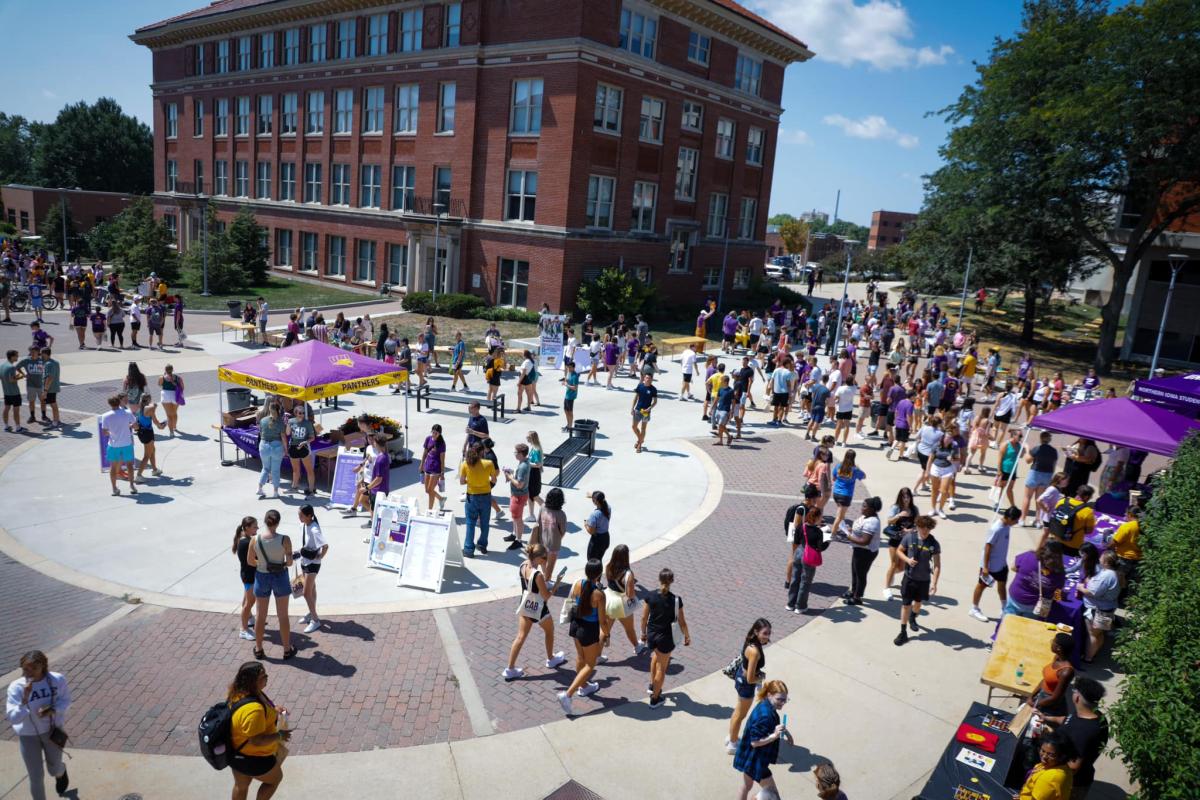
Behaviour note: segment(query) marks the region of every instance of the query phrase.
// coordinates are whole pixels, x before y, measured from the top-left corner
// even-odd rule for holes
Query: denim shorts
[[[1029,488],[1048,487],[1053,476],[1053,472],[1031,470],[1028,474],[1024,485]]]
[[[273,594],[276,598],[290,595],[291,589],[289,574],[285,571],[276,573],[260,572],[255,572],[254,593],[257,598],[266,598]]]

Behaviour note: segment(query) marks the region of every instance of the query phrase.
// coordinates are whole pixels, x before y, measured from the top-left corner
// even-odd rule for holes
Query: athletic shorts
[[[684,384],[690,384],[692,377],[692,373],[683,373],[682,380]]]
[[[735,334],[723,334],[723,341],[727,343],[733,343],[735,340]]]
[[[563,404],[564,411],[573,411],[575,401],[574,397],[569,399],[564,399]]]
[[[825,408],[818,409],[814,407],[811,411],[811,421],[820,425],[825,419]]]
[[[315,574],[319,573],[321,566],[321,562],[315,562],[307,564],[301,566],[301,572],[307,574]]]
[[[890,410],[886,413],[886,425],[889,427],[893,427],[895,424],[895,412]]]
[[[838,506],[845,507],[849,507],[852,501],[852,497],[848,495],[838,494],[836,493],[832,495],[833,502]]]
[[[4,397],[4,406],[13,406],[20,407],[22,404],[22,399],[20,394],[12,395],[6,394]]]
[[[670,654],[676,647],[672,630],[668,628],[665,632],[655,631],[654,630],[648,631],[647,640],[647,644],[649,648],[663,654]]]
[[[229,765],[232,770],[240,774],[257,777],[268,773],[276,766],[277,760],[276,755],[264,756],[252,756],[235,753],[230,758]]]
[[[57,393],[53,393],[47,392],[45,395],[44,402],[47,404],[55,404],[57,401]]]
[[[121,447],[110,445],[107,446],[106,456],[109,463],[124,462],[132,462],[134,459],[134,449],[132,444]]]
[[[1010,481],[1014,478],[1015,469],[1012,471],[1006,472],[1002,470],[998,470],[998,478],[1002,483],[1006,483]]]
[[[911,580],[907,576],[902,579],[901,591],[902,605],[908,606],[915,602],[924,602],[928,600],[930,589],[930,581],[919,581]]]
[[[853,415],[853,411],[837,411],[835,416],[836,420],[843,421],[847,421],[851,420]]]
[[[1012,417],[1012,412],[1010,411],[1004,414],[996,414],[994,417],[994,421],[1000,423],[1007,424],[1011,421]]]
[[[896,442],[908,442],[910,437],[910,429],[908,428],[894,427],[894,434]]]
[[[997,571],[987,573],[998,583],[1007,583],[1007,580],[1009,572],[1008,566],[1006,564],[1003,568]],[[982,579],[978,582],[982,583]]]
[[[778,408],[787,408],[789,395],[785,392],[774,392],[772,395],[772,406]]]
[[[569,629],[569,635],[577,641],[581,646],[585,647],[596,644],[600,641],[600,628],[598,620],[592,621],[578,619],[571,622]]]

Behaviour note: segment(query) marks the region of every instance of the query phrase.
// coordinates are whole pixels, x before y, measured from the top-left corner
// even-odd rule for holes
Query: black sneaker
[[[503,536],[503,541],[510,542],[514,542],[515,540],[515,535],[511,534],[504,537]]]
[[[706,415],[705,415],[701,417],[702,421],[710,421],[710,417]]]
[[[55,779],[55,787],[56,791],[59,796],[64,796],[69,786],[69,777],[65,768],[63,773]]]
[[[487,548],[481,546],[477,548],[479,554],[487,556],[488,552]]]
[[[660,695],[657,699],[652,697],[649,703],[650,708],[658,708],[666,704],[666,698]]]
[[[901,646],[908,642],[908,636],[906,631],[902,628],[900,632],[893,641],[896,646]]]
[[[920,629],[914,617],[910,617],[908,624],[910,629],[915,632],[919,632]]]
[[[523,544],[514,540],[509,545],[506,549],[510,551],[514,550],[518,550],[522,548]]]

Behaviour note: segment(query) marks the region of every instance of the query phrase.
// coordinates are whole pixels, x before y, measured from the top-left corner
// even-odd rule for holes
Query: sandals
[[[298,650],[294,647],[290,647],[292,648],[285,649],[282,656],[283,660],[288,660],[296,656]]]
[[[265,652],[262,648],[257,648],[253,650],[253,655],[256,660],[262,661],[266,659]]]

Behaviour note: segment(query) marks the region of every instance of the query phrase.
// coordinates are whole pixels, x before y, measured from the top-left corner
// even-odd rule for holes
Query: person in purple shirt
[[[1056,592],[1061,592],[1065,587],[1065,576],[1062,546],[1058,541],[1049,540],[1037,551],[1026,551],[1015,558],[1013,570],[1015,575],[1011,580],[1008,592],[1008,597],[1003,610],[1005,614],[1014,613],[1027,618],[1034,618],[1034,609],[1040,597],[1053,599]]]
[[[737,318],[734,311],[730,310],[724,318],[722,322],[722,332],[723,336],[722,347],[723,352],[730,352],[733,346],[738,326]]]
[[[914,407],[913,399],[913,392],[904,390],[902,387],[893,387],[893,392],[898,388],[902,394],[893,404],[893,411],[891,415],[893,419],[893,430],[892,445],[885,455],[889,458],[899,447],[898,460],[903,460],[909,439],[911,418]]]
[[[943,381],[944,388],[939,408],[944,411],[950,411],[955,403],[960,384],[955,372],[950,373]]]
[[[376,453],[372,464],[370,476],[365,488],[369,499],[369,505],[372,512],[380,493],[387,495],[390,490],[390,457],[387,447],[387,436],[381,432],[371,437]],[[369,519],[361,527],[370,528],[373,520]]]

